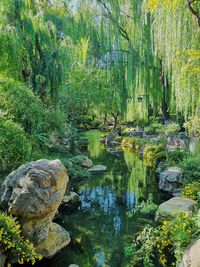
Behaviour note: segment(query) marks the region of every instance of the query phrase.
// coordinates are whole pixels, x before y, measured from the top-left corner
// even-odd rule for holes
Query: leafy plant
[[[151,126],[145,127],[145,131],[146,133],[151,135],[152,134],[163,134],[165,132],[164,129],[164,125],[161,123],[155,122],[151,124],[149,125]]]
[[[133,149],[136,148],[137,142],[139,138],[131,137],[125,137],[122,141],[122,146],[124,147],[128,147]]]
[[[187,213],[179,213],[176,218],[172,218],[166,219],[158,227],[146,226],[143,230],[137,237],[134,242],[134,246],[138,248],[135,253],[133,257],[135,261],[135,264],[141,263],[145,266],[154,266],[153,264],[156,259],[156,256],[158,256],[161,266],[171,266],[178,263],[182,260],[183,253],[186,248],[198,235],[199,226],[198,224],[197,215],[192,216]],[[175,261],[173,263],[173,256]]]
[[[31,149],[31,145],[24,132],[20,126],[10,120],[5,120],[0,118],[0,162],[2,166],[3,171],[7,171],[8,169],[12,169],[16,167],[30,159]]]
[[[130,217],[134,214],[133,213],[138,213],[138,212],[144,215],[150,216],[154,216],[156,212],[158,209],[158,205],[153,202],[153,198],[152,194],[149,194],[148,199],[145,201],[140,202],[142,203],[137,204],[133,211],[134,212],[129,212],[128,216]]]
[[[191,157],[190,157],[183,159],[183,161],[179,163],[179,167],[184,170],[184,180],[185,184],[187,184],[196,181],[200,181],[200,163],[199,165],[200,159],[200,155],[195,156]]]
[[[188,198],[193,200],[197,200],[200,199],[200,182],[195,182],[191,183],[187,185],[182,188],[182,197]]]
[[[200,117],[198,116],[192,116],[194,117],[190,117],[186,123],[185,122],[184,126],[189,134],[191,136],[189,137],[194,137],[200,139]]]
[[[150,145],[146,147],[144,151],[144,160],[146,165],[151,168],[155,167],[156,163],[157,163],[163,159],[167,158],[166,157],[166,153],[163,145]]]
[[[181,129],[178,123],[172,122],[170,123],[169,124],[165,126],[165,133],[166,135],[177,134],[180,130]]]
[[[25,262],[30,262],[34,265],[36,260],[39,260],[43,257],[37,253],[36,252],[32,244],[27,240],[23,238],[21,233],[20,226],[16,219],[3,213],[0,213],[0,246],[2,253],[6,255],[8,258],[8,260],[12,260],[13,258],[17,259],[19,264],[23,264]]]

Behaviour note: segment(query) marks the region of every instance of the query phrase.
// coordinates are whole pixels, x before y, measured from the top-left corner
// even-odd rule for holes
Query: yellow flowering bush
[[[182,260],[183,253],[186,248],[194,239],[198,237],[198,233],[199,227],[198,220],[196,216],[192,216],[187,213],[179,213],[176,218],[168,218],[163,221],[160,226],[154,227],[147,225],[141,233],[137,237],[133,244],[134,252],[132,262],[133,266],[137,266],[138,263],[143,264],[143,266],[155,266],[156,261],[159,260],[161,266],[174,266]]]
[[[183,255],[183,253],[185,249],[191,242],[191,236],[196,233],[197,227],[197,226],[194,218],[190,215],[187,213],[179,213],[177,217],[175,219],[169,220],[165,220],[159,228],[159,235],[157,238],[157,249],[159,253],[160,259],[160,261],[163,266],[168,266],[167,263],[168,263],[166,255],[166,251],[169,250],[169,252],[173,250],[175,258],[176,258],[176,262],[180,262]]]
[[[187,185],[183,187],[182,192],[182,197],[189,198],[189,199],[196,200],[200,198],[200,182],[193,182],[191,183],[190,183]]]
[[[42,257],[38,254],[36,252],[33,246],[29,241],[24,239],[21,234],[20,225],[16,220],[17,219],[0,212],[0,248],[1,252],[7,256],[9,262],[9,258],[14,258],[18,259],[18,264],[22,264],[25,262],[32,262],[32,266],[38,258],[39,261]]]

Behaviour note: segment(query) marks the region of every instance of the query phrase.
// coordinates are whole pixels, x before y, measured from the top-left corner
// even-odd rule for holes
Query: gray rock
[[[82,166],[84,167],[91,168],[93,165],[93,163],[91,159],[87,158],[82,162]]]
[[[179,132],[178,135],[179,139],[187,139],[188,137],[186,132]]]
[[[78,267],[80,266],[75,264],[71,264],[67,267]]]
[[[177,189],[181,187],[182,186],[183,174],[181,169],[177,167],[171,167],[169,168],[168,168],[164,171],[160,173],[159,178],[159,189],[163,191],[167,192],[172,195],[173,195],[175,189]]]
[[[177,266],[180,267],[200,267],[200,239],[199,239],[193,243],[193,244],[188,247],[184,253],[182,260],[182,262]]]
[[[111,145],[114,140],[115,140],[116,134],[114,133],[110,133],[107,137],[107,145]]]
[[[144,134],[144,132],[142,131],[133,131],[129,133],[129,136],[138,137],[139,138],[143,138]]]
[[[196,208],[196,206],[197,202],[186,198],[176,197],[174,197],[169,200],[165,202],[160,205],[156,216],[156,221],[157,221],[161,218],[166,216],[167,215],[174,216],[174,217],[180,212],[185,212],[192,213]]]
[[[96,165],[87,170],[90,172],[103,172],[107,171],[107,167],[103,165]]]
[[[180,139],[180,150],[184,150],[189,149],[190,140],[188,139]]]
[[[52,221],[61,203],[69,180],[64,165],[58,160],[47,160],[43,159],[23,165],[7,176],[2,186],[0,194],[0,206],[10,214],[17,217],[22,227],[22,232],[26,238],[30,240],[35,246],[37,251],[44,257],[49,257],[53,255],[70,242],[69,234],[60,226],[56,226]],[[46,245],[49,241],[49,246]]]

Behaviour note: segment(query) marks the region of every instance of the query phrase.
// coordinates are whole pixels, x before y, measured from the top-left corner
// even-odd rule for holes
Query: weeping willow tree
[[[175,107],[177,112],[181,112],[186,118],[189,116],[199,112],[200,98],[200,92],[199,88],[200,78],[200,13],[200,5],[199,1],[183,0],[164,1],[160,0],[149,0],[149,8],[153,16],[153,21],[152,34],[154,42],[154,57],[162,58],[162,64],[163,72],[170,82],[172,89],[172,93],[173,97],[171,102],[171,106]]]
[[[188,116],[197,112],[199,104],[199,61],[200,57],[199,48],[199,2],[188,0],[86,0],[71,1],[48,0],[2,0],[0,4],[0,51],[2,56],[0,62],[0,70],[3,74],[28,83],[32,88],[34,92],[44,99],[49,96],[53,99],[57,99],[60,91],[66,90],[70,71],[73,71],[74,66],[81,64],[86,68],[92,68],[101,69],[106,72],[104,76],[108,81],[112,80],[112,95],[117,107],[120,106],[121,116],[128,120],[143,119],[150,115],[157,115],[162,112],[164,118],[168,119],[171,113],[178,112]]]
[[[45,95],[50,94],[52,99],[56,98],[59,88],[63,86],[66,71],[67,59],[66,53],[67,45],[64,34],[60,30],[58,21],[63,19],[63,15],[60,10],[51,8],[50,2],[46,1],[46,6],[42,0],[43,5],[40,5],[40,1],[18,0],[2,0],[0,4],[0,10],[1,14],[0,19],[0,48],[1,52],[0,69],[3,74],[28,83],[32,86],[34,92],[43,98]]]
[[[199,92],[198,88],[199,80],[199,34],[198,30],[199,20],[199,5],[198,1],[182,0],[166,1],[162,0],[131,0],[127,1],[121,0],[90,0],[84,1],[78,0],[75,11],[71,16],[71,25],[79,27],[71,31],[73,38],[77,40],[84,36],[89,37],[89,50],[87,63],[93,64],[96,68],[103,68],[107,70],[107,77],[112,76],[115,80],[117,86],[115,87],[116,93],[120,102],[122,113],[127,120],[132,120],[162,113],[165,120],[170,118],[170,114],[177,112],[186,116],[194,113],[198,109],[199,101]]]
[[[134,120],[138,118],[145,118],[150,108],[156,113],[162,108],[163,96],[163,87],[160,78],[162,71],[159,63],[154,60],[153,49],[153,42],[151,32],[151,26],[152,20],[151,15],[147,12],[147,3],[144,1],[107,1],[101,0],[89,1],[83,1],[79,0],[77,6],[77,12],[72,16],[72,20],[77,22],[72,25],[80,25],[79,30],[79,37],[85,35],[89,37],[89,49],[88,62],[98,68],[102,68],[107,70],[107,77],[113,76],[116,84],[115,90],[119,100],[123,117],[129,120]]]

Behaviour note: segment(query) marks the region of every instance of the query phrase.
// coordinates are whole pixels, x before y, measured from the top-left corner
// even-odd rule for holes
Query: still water
[[[141,159],[132,151],[126,150],[116,155],[107,151],[106,147],[99,142],[101,133],[98,131],[90,131],[84,134],[89,140],[87,155],[93,160],[94,164],[101,164],[107,166],[107,172],[100,174],[94,174],[88,179],[75,186],[76,190],[80,197],[80,207],[75,211],[71,213],[62,211],[62,215],[58,222],[70,232],[73,240],[72,244],[52,259],[41,263],[37,266],[62,267],[67,267],[71,264],[76,264],[82,267],[126,267],[128,262],[124,255],[124,248],[133,238],[135,233],[139,231],[148,223],[147,219],[139,217],[135,215],[131,218],[127,217],[127,212],[133,209],[138,200],[145,199],[152,192],[155,202],[159,202],[159,195],[155,176],[149,172]]]

